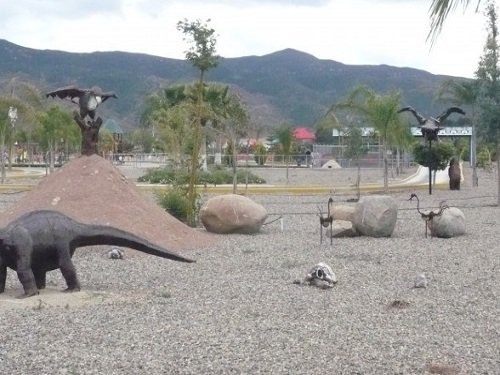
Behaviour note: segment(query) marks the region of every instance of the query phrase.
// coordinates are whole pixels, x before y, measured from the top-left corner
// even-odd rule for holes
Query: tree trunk
[[[284,158],[285,156],[286,170],[286,184],[288,184],[289,180],[289,171],[288,167],[289,161],[289,155],[285,155]]]
[[[232,155],[232,159],[233,179],[233,194],[236,194],[237,190],[237,158],[236,143],[236,139],[233,139]]]
[[[200,154],[200,161],[201,169],[206,172],[208,170],[207,159],[207,146],[206,148],[207,142],[207,138],[205,133],[203,133],[201,137]]]
[[[497,199],[497,206],[500,206],[500,140],[497,144],[496,163],[497,161],[497,180],[498,184]]]
[[[385,149],[384,151],[384,156],[383,160],[384,164],[384,191],[387,192],[388,190],[388,161]]]
[[[2,185],[4,183],[6,178],[5,163],[5,150],[4,152],[5,144],[5,129],[1,130],[0,139],[0,150],[1,156],[0,154],[1,162],[1,181]]]
[[[360,181],[361,177],[360,168],[359,158],[357,161],[357,184],[356,182],[357,188],[357,199],[359,202],[360,198]]]

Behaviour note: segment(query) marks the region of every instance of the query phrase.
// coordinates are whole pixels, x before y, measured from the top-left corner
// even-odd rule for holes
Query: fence
[[[293,167],[322,168],[348,168],[356,166],[356,162],[343,157],[344,150],[339,146],[322,146],[319,152],[314,149],[314,151],[306,154],[293,154],[288,156],[277,154],[270,154],[263,156],[256,155],[251,153],[239,154],[236,157],[237,166],[281,168],[286,166]],[[157,153],[151,154],[138,153],[136,154],[115,154],[108,157],[115,164],[132,166],[140,168],[146,168],[172,166],[177,163],[167,154],[161,154]],[[370,147],[370,151],[359,160],[359,163],[362,168],[383,168],[383,156],[378,146]],[[233,157],[229,155],[220,155],[208,154],[206,160],[208,166],[218,165],[229,166],[233,166]],[[415,164],[409,154],[403,153],[400,158],[399,165],[405,168],[410,168]],[[389,168],[398,168],[398,163],[397,156],[391,152],[388,156]],[[177,164],[188,164],[187,156],[183,161]]]

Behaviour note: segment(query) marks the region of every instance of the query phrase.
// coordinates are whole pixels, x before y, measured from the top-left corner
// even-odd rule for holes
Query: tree
[[[287,184],[289,177],[288,168],[291,150],[294,137],[293,136],[293,130],[291,125],[287,123],[283,123],[275,130],[274,134],[274,138],[277,139],[281,147],[281,151],[282,151],[286,167],[286,176]]]
[[[45,161],[48,162],[51,172],[54,168],[55,154],[59,140],[64,139],[68,136],[68,132],[77,131],[77,129],[73,123],[73,117],[68,113],[62,110],[57,106],[53,106],[46,112],[41,115],[39,120],[40,124],[36,131],[37,135],[42,142],[43,147],[48,153],[49,159]]]
[[[419,164],[430,169],[435,174],[437,170],[444,170],[448,165],[449,161],[455,152],[455,148],[452,144],[444,142],[437,142],[430,150],[426,145],[422,143],[416,143],[413,149],[414,160]]]
[[[500,105],[500,69],[499,65],[500,57],[500,52],[498,42],[497,12],[496,7],[493,1],[488,1],[486,6],[487,26],[488,34],[483,53],[476,74],[479,85],[478,99],[479,107],[479,113],[478,134],[484,140],[488,140],[496,145],[497,153],[496,157],[498,173],[498,197],[497,205],[500,205]]]
[[[368,148],[363,143],[362,131],[360,127],[356,126],[352,126],[347,130],[346,135],[346,146],[347,146],[345,154],[347,158],[355,161],[357,169],[357,179],[356,183],[357,193],[357,198],[359,201],[360,195],[360,182],[361,176],[359,159],[368,152]]]
[[[388,166],[387,151],[390,145],[397,145],[405,128],[398,114],[400,98],[398,93],[394,92],[386,95],[379,95],[369,88],[365,86],[356,86],[345,99],[335,104],[330,108],[329,112],[334,112],[340,109],[348,109],[358,114],[367,122],[373,126],[379,135],[382,143],[382,147],[384,167],[384,190],[388,191]]]
[[[223,120],[219,129],[215,131],[221,132],[229,138],[232,152],[233,182],[233,193],[236,193],[237,183],[237,147],[238,139],[247,133],[248,129],[249,116],[247,110],[237,95],[231,94],[229,96],[225,106],[226,112],[226,116]]]
[[[430,12],[431,26],[427,38],[433,44],[436,40],[442,30],[444,23],[450,12],[455,10],[460,3],[463,6],[464,10],[471,4],[471,0],[433,0],[433,1],[430,7]],[[481,0],[477,0],[476,12],[477,12],[481,3]]]
[[[187,195],[188,199],[188,222],[191,226],[195,224],[196,194],[196,187],[199,155],[200,149],[203,94],[204,76],[207,71],[217,65],[216,44],[215,30],[207,26],[208,20],[205,24],[198,20],[191,22],[185,19],[177,23],[177,29],[185,35],[184,40],[186,40],[192,45],[185,53],[186,59],[190,61],[199,71],[199,77],[197,91],[197,102],[193,133],[193,149],[191,157],[191,165],[190,176]]]
[[[496,24],[497,17],[495,7],[493,1],[487,1],[486,12],[488,19],[488,36],[483,57],[480,62],[480,67],[476,75],[479,80],[481,75],[488,71],[484,69],[488,64],[490,69],[498,70],[498,49],[497,38],[498,32]],[[451,11],[455,10],[458,4],[462,4],[465,10],[470,4],[472,0],[434,0],[430,8],[431,28],[427,38],[433,43],[437,38],[443,27],[445,21]],[[483,109],[490,108],[486,112],[494,112],[495,108],[494,100],[485,100],[484,94],[480,99]],[[498,194],[497,205],[500,205],[500,163],[499,158],[497,155],[498,183]],[[500,143],[497,129],[495,141],[498,155],[500,154]],[[498,73],[491,74],[491,72],[484,77],[489,78],[498,78]],[[477,12],[482,0],[477,0],[476,12]],[[485,86],[483,82],[480,92],[484,93]],[[497,116],[493,116],[489,120],[490,124],[493,124],[493,117]]]

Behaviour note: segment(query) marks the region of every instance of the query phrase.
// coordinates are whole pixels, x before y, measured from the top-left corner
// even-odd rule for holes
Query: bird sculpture
[[[328,210],[327,215],[326,217],[322,216],[322,212],[320,208],[318,206],[318,208],[320,212],[319,219],[320,217],[320,243],[322,243],[323,236],[322,233],[322,229],[324,226],[326,229],[329,225],[331,230],[330,235],[330,239],[331,245],[333,242],[333,232],[332,228],[333,224],[333,217],[331,213],[331,207],[333,203],[333,199],[330,197],[328,201]]]
[[[61,99],[68,99],[72,102],[79,105],[80,109],[80,116],[82,120],[88,115],[93,121],[95,117],[97,107],[109,98],[118,98],[114,92],[103,92],[101,88],[97,86],[95,86],[90,89],[81,89],[73,85],[56,89],[46,94],[46,97],[50,97],[54,98],[57,97]]]
[[[449,208],[449,206],[445,204],[444,205],[445,201],[440,202],[439,209],[438,211],[432,211],[434,210],[426,211],[421,211],[419,205],[419,200],[418,196],[414,193],[412,193],[408,201],[412,201],[414,197],[417,201],[417,210],[421,217],[425,222],[425,236],[427,239],[428,235],[428,231],[430,231],[432,238],[432,227],[433,219],[437,216],[441,216],[445,209]]]
[[[451,107],[445,110],[443,113],[436,117],[431,117],[427,119],[420,114],[412,107],[408,106],[401,109],[397,112],[399,113],[407,111],[413,114],[417,120],[420,126],[423,136],[430,140],[436,140],[439,130],[442,129],[441,124],[449,115],[453,113],[457,113],[465,115],[465,111],[458,107]]]

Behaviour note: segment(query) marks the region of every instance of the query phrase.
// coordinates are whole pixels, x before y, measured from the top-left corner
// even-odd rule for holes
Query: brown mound
[[[0,227],[4,225],[25,213],[33,210],[42,209],[57,210],[81,222],[86,223],[110,225],[135,234],[170,250],[192,249],[202,247],[213,241],[215,237],[208,233],[191,228],[170,215],[159,206],[145,197],[133,183],[108,161],[97,155],[82,156],[69,162],[48,176],[43,178],[38,185],[26,194],[24,198],[0,215]]]

